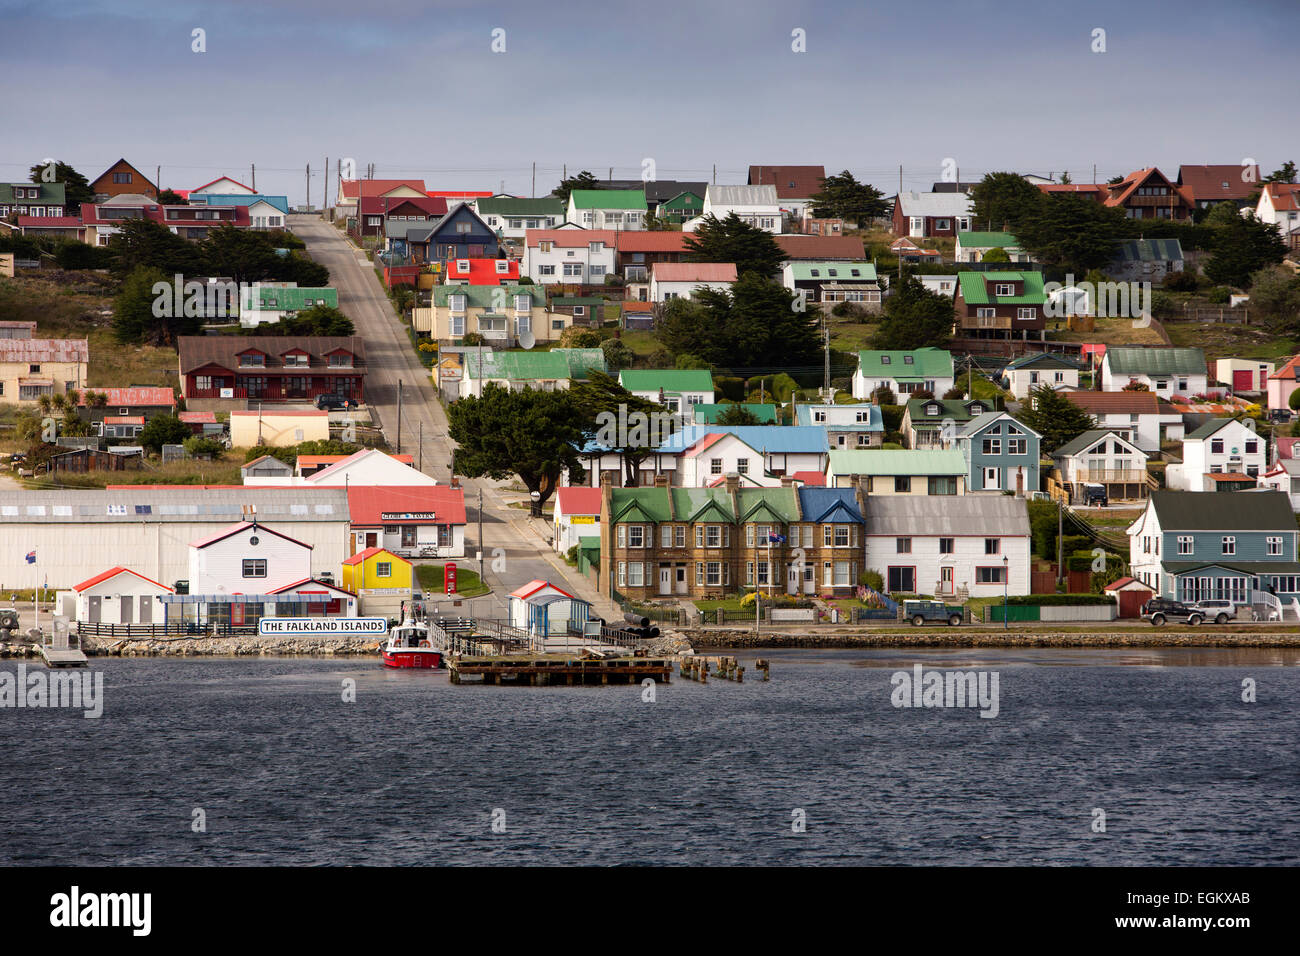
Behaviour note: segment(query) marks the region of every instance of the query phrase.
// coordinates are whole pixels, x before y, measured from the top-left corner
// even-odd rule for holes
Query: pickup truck
[[[951,626],[961,625],[964,615],[963,607],[949,606],[937,601],[905,601],[903,606],[904,617],[916,626],[921,626],[927,623],[938,622],[945,622]]]

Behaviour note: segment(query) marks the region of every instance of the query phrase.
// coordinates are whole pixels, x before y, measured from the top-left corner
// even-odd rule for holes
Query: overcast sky
[[[1259,162],[1267,173],[1300,154],[1300,128],[1293,84],[1300,29],[1298,0],[1031,2],[989,0],[811,3],[767,0],[616,3],[305,0],[149,3],[141,0],[0,0],[0,181],[25,180],[27,167],[48,155],[69,162],[92,180],[121,155],[171,189],[194,188],[224,173],[246,183],[256,163],[258,190],[304,201],[306,163],[312,164],[312,200],[319,205],[324,159],[374,163],[376,177],[420,176],[430,188],[479,188],[531,195],[533,162],[538,196],[551,190],[564,168],[637,179],[648,157],[660,179],[700,179],[743,184],[748,164],[823,164],[829,173],[847,168],[892,196],[903,165],[903,188],[928,188],[951,157],[967,180],[999,168],[1090,181],[1095,163],[1099,181],[1154,163],[1173,177],[1179,164]],[[206,31],[206,53],[192,52],[196,27]],[[504,30],[505,52],[493,53],[493,30]],[[803,30],[806,52],[794,52],[794,30]],[[1104,30],[1105,52],[1093,52],[1095,30]]]

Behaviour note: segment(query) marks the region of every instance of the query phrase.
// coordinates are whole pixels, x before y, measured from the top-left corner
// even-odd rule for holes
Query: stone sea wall
[[[763,631],[756,636],[753,628],[686,628],[679,631],[696,648],[819,648],[824,649],[886,647],[1086,647],[1109,648],[1138,647],[1300,647],[1300,633],[1291,632],[1219,631],[1178,631],[1166,629],[1061,632],[1037,631],[968,630],[934,627],[889,632],[819,628],[815,631]]]

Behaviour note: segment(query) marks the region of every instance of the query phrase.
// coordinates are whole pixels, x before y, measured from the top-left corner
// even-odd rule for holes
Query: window
[[[114,172],[112,175],[112,182],[115,184],[131,184],[133,180],[131,172]]]
[[[986,538],[984,542],[984,553],[987,555],[995,555],[1000,554],[1000,539],[996,538]]]
[[[644,564],[641,562],[630,562],[628,566],[628,585],[632,587],[644,587]]]
[[[1183,555],[1189,555],[1194,554],[1194,540],[1192,536],[1188,535],[1179,535],[1177,538],[1178,554]]]
[[[618,583],[620,587],[625,587],[626,585],[627,576],[626,563],[624,562],[618,562]]]
[[[896,553],[901,554],[908,554],[912,553],[912,539],[909,537],[901,537],[896,539]]]
[[[242,559],[242,576],[245,578],[265,578],[267,575],[267,563],[265,559]]]
[[[880,364],[885,365],[891,364],[891,356],[887,355],[881,355],[880,358]]]
[[[461,338],[465,333],[465,315],[452,315],[450,318],[450,335],[454,338]]]
[[[826,412],[822,410],[813,410],[813,422],[826,422],[827,418]]]
[[[721,527],[716,525],[710,525],[705,527],[706,548],[718,548],[722,546]]]
[[[337,353],[329,356],[328,363],[329,367],[334,368],[351,368],[353,365],[353,356],[345,353]]]
[[[563,274],[567,277],[580,277],[582,273],[582,267],[581,263],[565,263]]]
[[[622,548],[626,546],[626,526],[620,525],[617,528],[617,547]]]
[[[958,492],[957,483],[958,480],[956,476],[932,476],[928,478],[928,495],[956,496]]]
[[[538,272],[540,276],[551,276],[555,275],[555,267],[552,263],[551,265],[538,265]]]
[[[747,458],[740,458],[737,462],[737,472],[742,475],[747,474],[749,461]]]
[[[950,537],[946,538],[939,538],[939,552],[941,555],[946,554],[951,554],[955,553],[955,539]]]
[[[245,354],[240,356],[240,367],[265,367],[265,356],[261,354]]]
[[[376,576],[379,578],[388,578],[392,576],[392,562],[376,562]]]
[[[995,286],[995,296],[1011,296],[1015,294],[1015,288],[1013,283],[997,283]]]
[[[1007,451],[1008,455],[1018,455],[1022,456],[1027,454],[1027,439],[1023,438],[1017,439],[1007,439]]]
[[[1017,312],[1017,318],[1021,320],[1033,320],[1038,317],[1035,309],[1031,307],[1018,307]],[[1058,374],[1057,382],[1062,380],[1062,376]]]
[[[448,295],[448,307],[451,312],[455,313],[460,312],[464,312],[466,308],[467,296],[463,294]]]
[[[1283,539],[1279,536],[1269,536],[1267,539],[1267,554],[1270,556],[1279,556],[1283,554]]]
[[[1235,536],[1222,536],[1222,555],[1235,555],[1235,550],[1236,540]]]
[[[981,584],[999,584],[1004,583],[1005,577],[1005,568],[1000,566],[995,566],[991,567],[976,567],[976,583]]]
[[[676,526],[674,532],[675,547],[680,548],[685,548],[685,538],[686,526],[682,525],[683,526]]]
[[[719,458],[712,458],[710,461],[710,475],[718,475],[722,474],[723,466],[723,459]]]
[[[1258,440],[1247,440],[1245,443],[1245,454],[1256,454],[1258,451]]]
[[[628,547],[635,548],[643,548],[645,545],[644,532],[644,527],[640,525],[630,525],[628,528]]]
[[[910,493],[910,476],[894,476],[894,493]]]
[[[983,454],[988,455],[1001,455],[1001,440],[985,438],[983,441]]]
[[[834,525],[834,547],[846,547],[850,545],[850,534],[848,525]]]
[[[911,567],[888,567],[887,572],[887,589],[892,593],[915,593],[915,569]]]
[[[1224,443],[1223,439],[1213,439],[1211,443],[1211,451],[1215,454],[1222,454],[1224,451]]]

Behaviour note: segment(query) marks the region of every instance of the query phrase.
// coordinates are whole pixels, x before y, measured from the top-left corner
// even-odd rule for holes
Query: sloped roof
[[[972,201],[969,195],[963,192],[936,192],[924,193],[913,191],[898,193],[897,201],[904,216],[952,218],[969,216],[972,206]]]
[[[1011,271],[989,272],[964,271],[957,274],[963,301],[969,305],[1028,304],[1042,304],[1046,301],[1042,273],[1034,271]],[[1008,296],[995,295],[995,285],[1000,282],[1022,282],[1024,291],[1020,294]]]
[[[1176,182],[1197,202],[1247,199],[1260,189],[1260,170],[1258,165],[1226,164],[1209,165],[1180,165]]]
[[[652,279],[657,282],[693,282],[732,283],[737,281],[737,267],[735,263],[655,262],[651,269]]]
[[[1184,440],[1199,440],[1208,438],[1224,428],[1240,420],[1232,418],[1216,418],[1206,422],[1185,436]]]
[[[1296,532],[1296,519],[1287,494],[1279,491],[1219,492],[1201,492],[1157,490],[1150,493],[1150,506],[1154,508],[1163,531],[1259,531],[1280,530],[1290,534]]]
[[[1088,448],[1095,443],[1109,438],[1120,442],[1146,457],[1144,453],[1132,442],[1118,435],[1114,431],[1107,429],[1091,429],[1080,434],[1070,441],[1060,446],[1052,453],[1053,457],[1059,458],[1070,457]]]
[[[755,450],[769,454],[823,454],[829,449],[828,430],[821,426],[794,426],[776,425],[738,426],[711,424],[707,425],[691,424],[671,436],[655,450],[662,453],[678,453],[690,447],[706,434],[716,433],[733,435]]]
[[[1084,390],[1063,393],[1069,400],[1093,415],[1120,414],[1156,414],[1161,411],[1159,399],[1155,393],[1147,391],[1125,391],[1107,392]]]
[[[633,392],[657,392],[662,388],[665,393],[699,392],[714,392],[714,386],[711,371],[704,369],[662,369],[640,370],[625,369],[619,373],[619,382],[624,388]]]
[[[575,189],[570,192],[571,201],[575,209],[634,209],[643,210],[648,209],[644,190]]]
[[[1207,374],[1207,366],[1203,350],[1198,348],[1111,346],[1107,351],[1105,359],[1112,374],[1120,375],[1129,374],[1162,375],[1181,374]]]
[[[978,415],[965,424],[959,433],[964,436],[974,436],[985,428],[999,420],[1005,418],[1008,422],[1008,429],[1013,428],[1026,435],[1032,435],[1041,439],[1042,435],[1007,412],[1002,410],[993,410]]]
[[[707,189],[707,200],[711,206],[721,205],[726,206],[780,206],[776,187],[772,185],[711,185]]]
[[[86,405],[87,392],[104,393],[107,397],[106,407],[121,406],[171,406],[175,404],[174,392],[172,388],[143,386],[133,386],[118,388],[88,388],[77,393],[79,405]],[[215,421],[215,417],[206,420]]]
[[[956,238],[963,248],[1004,248],[1019,247],[1019,241],[1010,232],[993,232],[968,231],[958,232]]]
[[[1082,370],[1086,367],[1066,356],[1054,353],[1041,352],[1023,355],[1007,363],[1006,369],[1036,368]]]
[[[952,354],[948,351],[930,347],[925,347],[914,350],[864,350],[859,352],[859,370],[865,378],[946,378],[954,375]]]
[[[795,489],[791,487],[740,487],[735,494],[739,512],[737,520],[744,521],[757,520],[756,515],[766,513],[774,514],[783,524],[799,520]]]
[[[896,536],[952,534],[957,535],[984,535],[1000,537],[1026,537],[1031,533],[1026,499],[1013,496],[993,495],[975,495],[935,497],[914,495],[881,495],[868,498],[865,519],[867,535]]]
[[[170,593],[174,592],[172,588],[145,576],[131,569],[121,566],[117,566],[73,586],[73,590],[80,592],[122,574],[130,574],[148,583],[163,589]]]
[[[927,476],[964,475],[966,471],[965,459],[961,451],[955,449],[945,450],[917,449],[892,450],[874,449],[853,449],[841,450],[831,449],[829,473],[840,475],[901,476]]]
[[[778,199],[808,199],[822,190],[822,181],[825,177],[825,167],[820,165],[749,165],[747,181],[749,185],[774,185]]]
[[[692,409],[693,418],[696,423],[705,424],[716,422],[717,418],[730,409],[739,408],[748,411],[762,422],[776,422],[776,408],[775,404],[745,403],[704,403],[694,405]]]
[[[689,234],[670,230],[633,230],[617,232],[615,236],[615,246],[620,253],[641,252],[684,252]]]
[[[600,515],[602,493],[600,487],[567,486],[556,490],[556,510],[567,515]]]
[[[675,520],[689,521],[709,511],[717,513],[721,519],[734,522],[736,518],[730,494],[724,489],[700,488],[673,488],[668,490],[672,496]]]
[[[1172,193],[1189,205],[1193,203],[1188,191],[1167,179],[1159,169],[1154,166],[1132,172],[1118,184],[1107,187],[1111,194],[1105,201],[1106,206],[1118,206],[1126,201],[1151,178],[1156,178],[1163,183],[1168,183]],[[1172,206],[1174,196],[1170,196]]]
[[[0,338],[0,362],[32,363],[53,362],[67,362],[72,363],[89,362],[88,339],[56,339],[34,338],[30,339]]]
[[[499,197],[499,198],[479,198],[476,204],[480,215],[486,216],[515,217],[523,218],[552,216],[563,217],[566,208],[563,200],[557,197],[531,198],[517,198]]]
[[[873,282],[878,280],[876,267],[873,263],[862,261],[849,261],[833,260],[827,261],[802,260],[790,263],[790,270],[793,281],[818,281],[833,280],[839,282]]]
[[[534,247],[543,241],[547,241],[558,247],[585,247],[594,242],[602,242],[608,247],[615,249],[620,233],[614,230],[591,230],[578,228],[576,229],[527,229],[525,235],[525,241],[528,247]]]
[[[865,260],[865,248],[861,238],[848,236],[778,235],[773,237],[782,250],[787,260],[837,260],[860,261]]]
[[[862,522],[862,516],[858,508],[856,495],[853,489],[843,488],[813,487],[806,486],[797,490],[802,509],[802,520],[819,523],[828,516],[834,514],[842,521]]]
[[[1276,211],[1295,211],[1300,210],[1300,184],[1274,183],[1266,183],[1263,191],[1268,194],[1271,204]]]
[[[463,488],[446,485],[404,486],[369,486],[349,485],[346,489],[352,527],[371,527],[394,522],[382,520],[381,515],[386,512],[434,512],[438,524],[465,524],[466,518]]]
[[[190,547],[200,549],[245,531],[255,531],[259,534],[268,533],[309,549],[314,549],[313,545],[307,544],[265,525],[252,521],[239,521],[209,535],[190,542]]]
[[[669,488],[620,488],[616,487],[611,489],[611,504],[610,513],[614,522],[620,521],[630,510],[638,516],[632,520],[648,520],[658,523],[672,520],[672,514],[669,498]]]
[[[974,399],[909,399],[906,406],[908,416],[914,426],[929,423],[936,423],[946,419],[951,419],[958,424],[967,422],[983,412],[992,410],[990,402]],[[940,407],[934,415],[927,414],[927,408],[933,405]],[[972,411],[970,406],[974,404],[982,407],[982,411]]]
[[[1144,262],[1175,261],[1184,259],[1180,241],[1174,237],[1170,239],[1140,239],[1126,240],[1119,243],[1116,254],[1113,261],[1140,261]]]
[[[340,562],[344,565],[356,566],[368,559],[379,554],[384,554],[391,558],[406,564],[411,565],[410,561],[384,548],[376,546],[367,548],[362,551],[356,553]]]
[[[464,353],[462,359],[465,376],[476,379],[501,379],[517,381],[566,379],[585,376],[592,368],[605,372],[606,366],[603,350],[595,349],[564,349],[509,351],[484,350]]]

